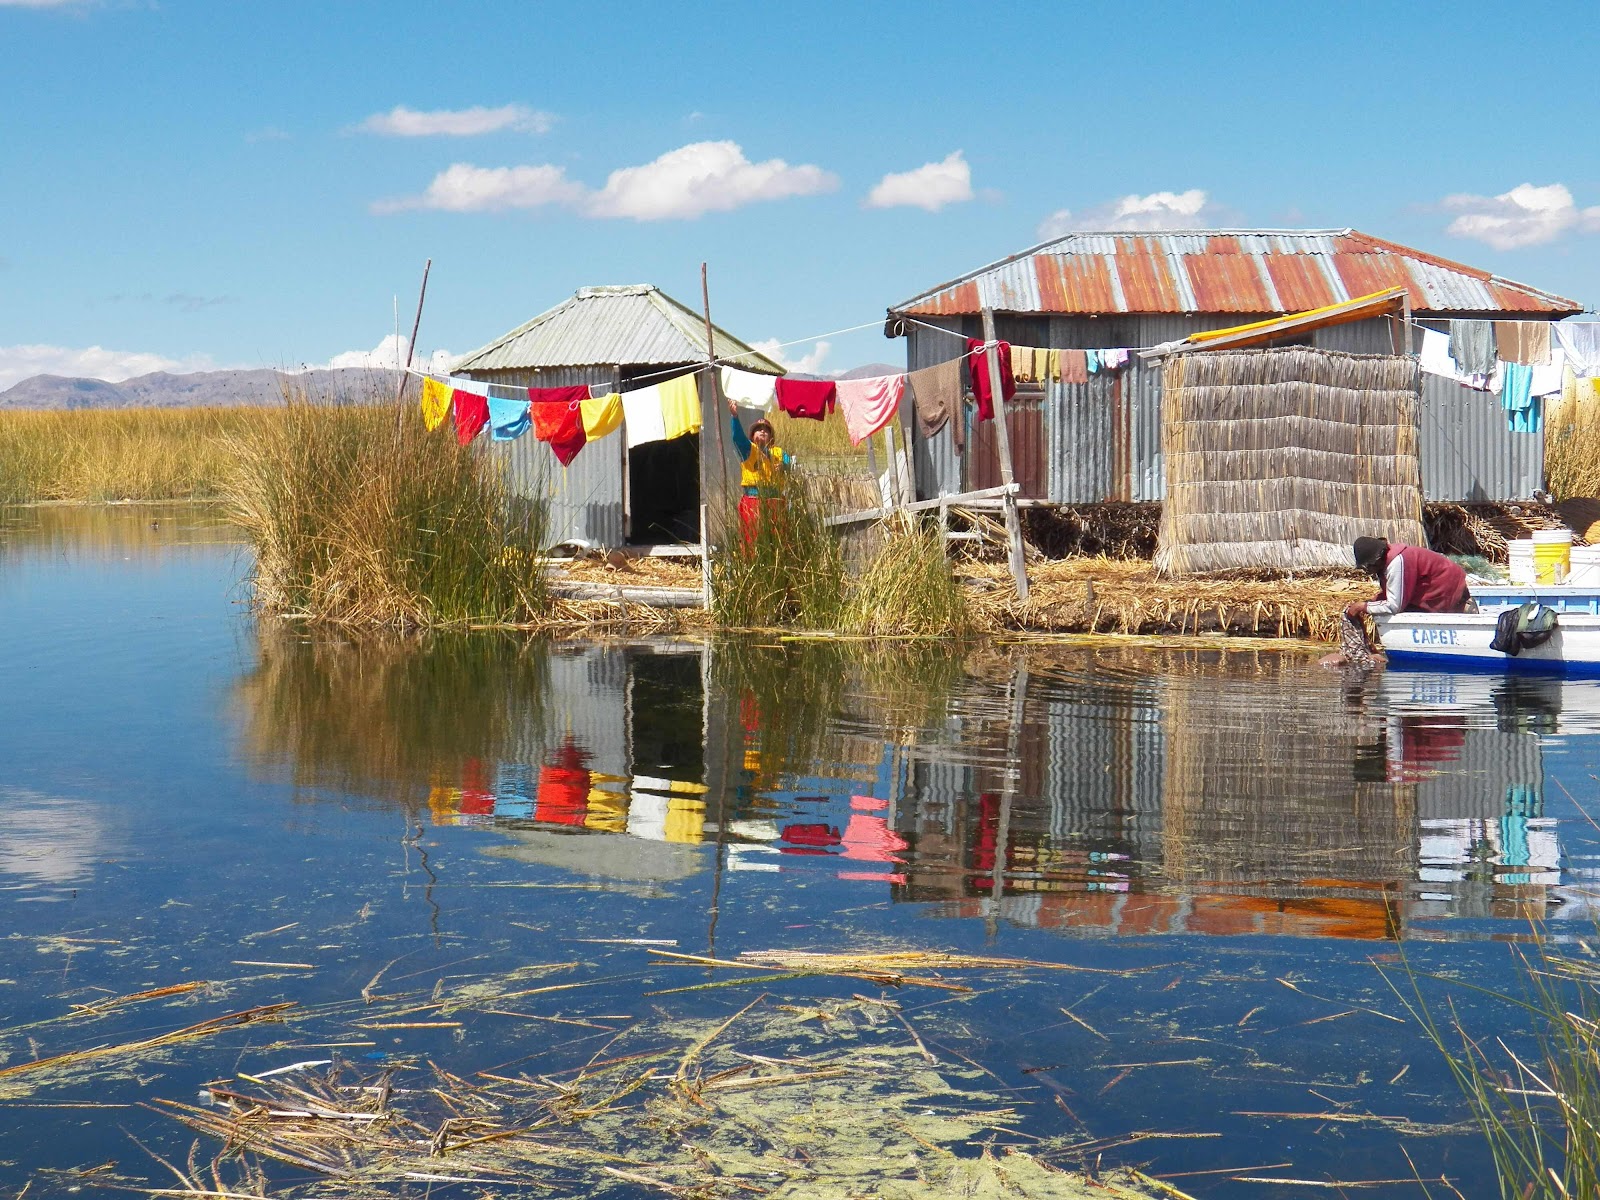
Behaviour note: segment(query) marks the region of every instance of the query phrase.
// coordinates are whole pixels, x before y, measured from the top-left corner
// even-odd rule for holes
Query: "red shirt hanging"
[[[832,381],[810,381],[779,378],[776,382],[777,405],[789,416],[797,418],[820,420],[835,407],[836,399],[836,384]]]
[[[993,420],[993,398],[991,393],[987,354],[984,350],[985,343],[979,339],[967,339],[968,361],[973,395],[976,403],[978,420],[984,421]],[[1008,401],[1014,397],[1016,388],[1011,369],[1010,345],[1002,341],[996,342],[1001,382],[1001,393],[1003,400]]]

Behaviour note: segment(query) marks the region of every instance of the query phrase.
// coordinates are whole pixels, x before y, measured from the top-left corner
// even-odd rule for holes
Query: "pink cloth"
[[[840,380],[837,385],[837,402],[844,415],[852,444],[859,444],[893,420],[904,391],[906,376],[902,374],[855,380]]]

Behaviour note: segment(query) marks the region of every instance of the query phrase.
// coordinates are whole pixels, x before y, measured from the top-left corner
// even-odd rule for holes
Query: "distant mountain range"
[[[158,372],[115,383],[97,379],[48,375],[33,376],[0,393],[0,409],[96,409],[137,407],[254,406],[281,404],[288,388],[316,397],[347,395],[363,398],[375,391],[380,395],[393,395],[398,383],[398,372],[354,368],[287,373],[272,369],[230,370],[177,374]]]
[[[289,373],[266,368],[174,374],[162,371],[114,383],[98,379],[42,374],[25,379],[0,394],[0,410],[32,409],[39,410],[95,409],[146,407],[167,408],[203,406],[257,406],[281,404],[288,388],[314,397],[392,395],[398,384],[397,371],[356,368]],[[821,378],[856,379],[891,374],[904,369],[887,364],[871,364]]]

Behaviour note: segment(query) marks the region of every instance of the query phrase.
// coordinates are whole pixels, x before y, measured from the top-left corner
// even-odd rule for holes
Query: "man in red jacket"
[[[1378,583],[1378,595],[1374,600],[1352,602],[1344,611],[1352,620],[1359,621],[1366,615],[1378,616],[1410,611],[1444,613],[1467,612],[1470,601],[1464,570],[1450,558],[1422,547],[1403,544],[1392,545],[1382,537],[1361,537],[1354,540],[1353,551],[1357,567],[1374,576]]]

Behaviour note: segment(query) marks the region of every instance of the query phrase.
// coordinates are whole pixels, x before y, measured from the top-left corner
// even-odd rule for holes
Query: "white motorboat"
[[[1527,671],[1600,676],[1600,616],[1585,605],[1566,608],[1551,603],[1557,614],[1555,630],[1546,641],[1511,655],[1491,647],[1502,608],[1471,613],[1451,614],[1410,612],[1374,618],[1381,644],[1391,664],[1398,666],[1418,666],[1443,670]],[[1535,598],[1548,604],[1555,589],[1546,589]]]

